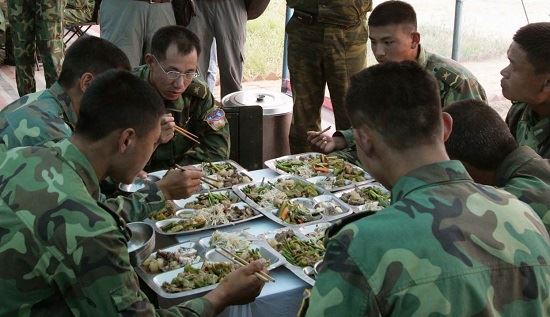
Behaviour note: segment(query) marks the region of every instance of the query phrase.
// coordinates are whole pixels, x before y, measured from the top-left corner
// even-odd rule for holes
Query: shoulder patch
[[[435,77],[439,80],[452,87],[456,87],[461,85],[463,80],[460,75],[456,72],[450,69],[443,67],[440,68],[435,71]]]
[[[348,224],[364,217],[370,216],[376,213],[371,211],[368,211],[350,215],[339,220],[333,225],[327,228],[325,233],[325,237],[328,238],[332,237],[338,233],[342,228]]]
[[[185,94],[198,97],[202,99],[206,99],[208,95],[209,91],[208,90],[208,86],[204,83],[196,79],[191,82],[191,83],[187,88],[185,92]]]
[[[204,119],[213,130],[218,131],[224,127],[227,122],[226,120],[225,113],[222,109],[215,107],[209,111]]]

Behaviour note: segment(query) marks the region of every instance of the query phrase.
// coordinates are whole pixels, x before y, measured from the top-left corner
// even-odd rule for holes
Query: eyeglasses
[[[168,79],[173,80],[177,80],[181,77],[183,77],[185,81],[186,80],[190,81],[199,76],[198,70],[197,72],[189,72],[183,73],[176,71],[166,71],[156,57],[156,56],[152,55],[157,63]]]

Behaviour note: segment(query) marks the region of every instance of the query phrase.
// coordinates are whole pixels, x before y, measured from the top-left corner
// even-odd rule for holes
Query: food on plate
[[[325,189],[330,190],[337,188],[343,187],[349,185],[349,180],[332,177],[328,176],[320,179],[315,182],[315,184]]]
[[[295,158],[276,160],[275,165],[276,168],[287,173],[307,178],[323,175],[331,176],[335,176],[337,180],[348,180],[354,182],[360,182],[365,180],[365,175],[363,170],[353,165],[341,158],[334,156],[328,156],[320,153],[316,154],[302,155]]]
[[[194,200],[185,204],[184,208],[196,209],[200,209],[210,207],[218,204],[222,204],[225,206],[229,206],[233,203],[237,202],[239,199],[230,193],[215,193],[209,192],[207,193],[198,195]]]
[[[323,258],[326,249],[320,240],[312,240],[310,239],[302,240],[291,230],[286,230],[279,233],[277,233],[273,239],[268,239],[268,243],[276,250],[287,259],[287,261],[293,265],[303,267],[308,266],[312,266],[317,262]]]
[[[151,214],[150,218],[157,221],[162,220],[164,220],[173,217],[175,214],[177,207],[173,201],[167,200],[164,208],[152,214]]]
[[[341,197],[342,200],[350,205],[358,206],[365,205],[367,210],[379,210],[389,206],[390,202],[390,193],[381,188],[374,186],[368,186],[370,187],[357,188],[349,192],[343,194]]]
[[[320,219],[321,217],[320,213],[315,211],[311,211],[305,206],[302,203],[285,201],[281,205],[278,211],[277,216],[282,220],[287,223],[292,224],[300,224]]]
[[[173,270],[184,266],[190,264],[197,262],[200,258],[197,254],[197,250],[193,248],[185,248],[181,247],[174,252],[166,251],[158,251],[154,254],[151,255],[143,262],[142,267],[145,271],[154,274],[167,271]]]
[[[250,245],[250,241],[247,239],[240,233],[224,232],[216,230],[212,235],[209,242],[210,247],[214,248],[218,247],[227,249],[231,251],[235,251],[247,249]]]
[[[274,185],[276,189],[280,190],[285,194],[287,198],[291,199],[292,198],[304,197],[309,198],[314,197],[320,194],[317,190],[314,185],[306,182],[293,179],[286,179],[278,179]]]
[[[276,188],[270,183],[264,183],[266,184],[254,185],[249,185],[245,186],[242,190],[244,194],[260,206],[264,208],[271,208],[279,206],[281,203],[287,199],[287,197],[285,193]]]
[[[219,282],[232,271],[235,267],[232,263],[226,262],[205,262],[201,268],[195,268],[188,264],[184,267],[184,271],[178,274],[170,283],[166,282],[162,283],[162,288],[169,293],[173,293],[186,291],[215,284]]]
[[[202,168],[204,173],[211,179],[214,179],[218,181],[213,181],[218,188],[226,187],[230,187],[234,185],[242,184],[251,182],[253,180],[246,175],[238,172],[235,166],[229,163],[202,163]]]
[[[161,227],[161,230],[166,233],[176,233],[184,231],[188,231],[198,229],[204,227],[206,224],[206,218],[201,215],[195,215],[178,221],[175,221]]]
[[[329,201],[324,201],[319,203],[315,205],[315,211],[322,214],[329,216],[337,215],[343,213],[344,211],[340,205],[339,205],[336,201],[333,200]]]

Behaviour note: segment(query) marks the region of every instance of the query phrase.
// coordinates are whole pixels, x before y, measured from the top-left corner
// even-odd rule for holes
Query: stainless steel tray
[[[158,274],[153,274],[147,273],[143,268],[139,267],[135,269],[137,273],[148,286],[160,297],[166,299],[170,299],[187,298],[196,295],[203,294],[217,287],[218,284],[215,284],[186,291],[173,293],[166,292],[162,287],[163,282],[171,282],[179,273],[184,271],[184,268],[180,268]],[[259,249],[259,250],[263,257],[271,261],[271,264],[268,268],[268,270],[278,267],[284,264],[284,259],[278,253],[268,246],[265,241],[254,241],[250,247]],[[199,252],[202,259],[205,260],[221,260],[224,262],[229,262],[229,259],[221,259],[215,251],[211,249],[205,248],[197,241],[192,241],[173,246],[163,250],[174,250],[185,244],[193,244]],[[204,262],[202,261],[191,265],[196,268],[200,268]]]
[[[207,172],[207,166],[211,164],[215,166],[222,164],[228,164],[232,166],[238,174],[242,175],[250,181],[246,182],[242,182],[238,184],[233,184],[236,185],[243,184],[252,182],[253,178],[249,172],[244,168],[234,161],[232,160],[226,160],[210,163],[196,164],[192,166],[202,169],[205,175],[211,177],[215,177],[216,173]],[[211,190],[211,191],[218,190],[230,189],[233,185],[229,186],[224,186],[217,188],[208,184],[203,182],[201,185],[201,192]]]
[[[336,220],[346,216],[352,213],[352,210],[347,205],[334,195],[320,187],[312,184],[301,178],[296,176],[287,175],[283,175],[269,181],[270,184],[275,184],[281,180],[293,180],[298,182],[307,183],[314,186],[319,195],[309,197],[313,205],[327,200],[331,200],[341,208],[342,212],[337,214],[331,215],[322,214],[318,219],[302,224],[291,224],[284,221],[276,215],[278,209],[271,204],[266,202],[262,202],[258,203],[253,200],[244,193],[243,190],[246,186],[260,186],[263,182],[256,182],[251,184],[239,185],[233,187],[233,189],[241,199],[273,221],[283,226],[288,227],[298,228],[305,225],[321,222],[328,222]],[[292,202],[295,199],[291,199]]]
[[[171,235],[169,236],[189,234],[211,229],[215,229],[234,225],[262,217],[261,213],[247,203],[242,201],[240,197],[230,190],[214,191],[213,194],[223,194],[229,197],[232,202],[231,206],[245,207],[246,206],[252,207],[254,215],[248,218],[228,223],[211,226],[207,225],[201,228],[174,233],[167,233],[160,229],[163,226],[171,222],[181,220],[181,218],[177,216],[186,212],[190,213],[194,210],[186,208],[187,204],[198,201],[198,197],[206,194],[195,194],[186,199],[174,201],[175,205],[182,209],[176,211],[176,217],[170,218],[163,220],[152,222],[156,232],[163,235]]]
[[[277,162],[283,160],[295,159],[299,160],[301,158],[311,156],[319,156],[324,154],[316,152],[308,152],[306,153],[297,154],[293,155],[289,155],[265,161],[264,164],[270,169],[281,175],[292,175],[301,177],[319,186],[324,188],[329,191],[334,192],[344,190],[352,187],[371,182],[373,181],[373,178],[365,171],[360,167],[348,162],[345,163],[348,164],[355,170],[362,172],[365,179],[365,181],[357,182],[349,181],[342,185],[336,186],[332,185],[328,186],[323,183],[323,178],[334,178],[334,175],[331,173],[322,173],[318,172],[308,169],[309,173],[304,174],[300,175],[293,174],[280,169],[276,167]]]
[[[377,206],[377,202],[369,201],[364,204],[359,205],[355,205],[344,202],[356,213],[371,211],[372,213],[384,208]],[[389,193],[387,189],[378,182],[374,182],[372,183],[366,184],[342,191],[333,194],[341,199],[344,194],[349,193],[357,189],[372,187],[376,187],[382,189],[384,192]],[[376,203],[375,206],[380,208],[373,208],[372,203]]]

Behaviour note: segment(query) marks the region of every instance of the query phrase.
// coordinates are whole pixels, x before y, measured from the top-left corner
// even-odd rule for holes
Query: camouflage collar
[[[538,119],[534,111],[528,106],[526,106],[525,110],[521,119],[521,121],[524,121],[531,132],[532,131],[533,135],[536,140],[538,144],[542,146],[547,143],[550,138],[550,117],[542,118],[543,119]]]
[[[515,173],[520,168],[530,161],[534,159],[541,158],[533,149],[528,146],[520,146],[515,150],[508,155],[497,169],[496,174],[496,186],[501,187],[505,186]]]
[[[462,181],[474,182],[460,161],[452,160],[448,161],[443,161],[423,166],[416,169],[401,177],[392,188],[392,203],[396,202],[402,199],[410,193],[416,190],[444,183]]]
[[[419,65],[424,69],[426,69],[430,53],[428,53],[419,43],[419,51],[418,56],[416,60]]]
[[[100,195],[99,182],[94,169],[90,162],[87,158],[75,145],[71,143],[69,139],[65,139],[51,146],[54,149],[58,152],[58,158],[68,164],[81,178],[90,195],[96,200],[98,200]]]
[[[70,98],[63,88],[59,83],[60,82],[56,82],[47,90],[54,96],[61,107],[62,111],[63,119],[70,127],[74,131],[75,126],[78,118],[72,106],[72,103]]]

